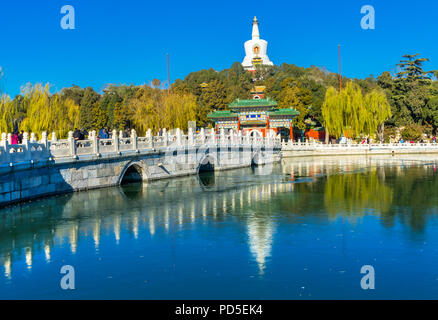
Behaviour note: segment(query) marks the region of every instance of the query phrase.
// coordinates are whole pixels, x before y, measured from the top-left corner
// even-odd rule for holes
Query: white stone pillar
[[[53,142],[57,141],[56,133],[54,132],[52,132],[51,137],[51,141]]]
[[[201,140],[201,144],[204,144],[205,142],[205,132],[204,128],[201,128],[200,133]]]
[[[245,140],[246,144],[250,145],[251,144],[250,137],[250,133],[251,132],[247,131],[245,136]]]
[[[69,131],[68,134],[68,138],[70,151],[70,155],[74,158],[76,158],[76,142],[73,136],[73,132],[71,131]]]
[[[112,137],[112,139],[113,149],[116,154],[119,154],[120,150],[119,152],[119,140],[117,134],[117,130],[115,129],[111,132],[113,132]]]
[[[29,147],[29,135],[26,131],[23,135],[22,144],[23,148],[23,152],[25,152],[25,159],[27,160],[31,160],[31,151]]]
[[[41,144],[43,144],[44,148],[46,148],[47,150],[48,144],[47,132],[45,131],[43,131],[41,135]]]
[[[178,146],[181,146],[182,145],[181,132],[180,128],[177,128],[176,131],[176,141]]]
[[[188,144],[191,146],[195,145],[194,144],[193,130],[194,129],[190,128],[188,130]]]
[[[138,151],[138,145],[137,134],[134,128],[133,130],[132,128],[131,133],[131,140],[132,140],[131,142],[133,146],[133,150]],[[153,148],[153,137],[151,140],[151,145]]]
[[[163,142],[164,142],[163,144],[166,148],[168,145],[168,133],[166,128],[164,128],[163,131]]]
[[[8,137],[6,133],[2,133],[1,136],[1,140],[0,144],[2,148],[3,147],[5,153],[4,156],[4,162],[8,163],[10,162],[9,147]]]
[[[31,143],[35,143],[37,141],[36,136],[34,132],[32,132],[30,137],[30,141]]]
[[[222,127],[220,130],[220,143],[221,145],[225,145],[226,144],[225,141],[226,140],[225,135],[225,131]]]
[[[89,136],[88,139],[92,141],[93,154],[97,156],[99,155],[99,142],[97,138],[97,135],[95,130],[91,131]]]
[[[215,130],[214,128],[211,128],[211,133],[210,135],[212,143],[215,144],[217,143],[216,139],[216,135]]]
[[[153,137],[151,129],[149,128],[146,132],[146,137],[148,144],[148,145],[151,149],[153,146]]]

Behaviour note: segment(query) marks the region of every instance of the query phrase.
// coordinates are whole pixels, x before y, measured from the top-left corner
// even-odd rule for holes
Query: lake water
[[[283,159],[271,172],[256,167],[190,177],[83,192],[44,199],[0,210],[0,299],[287,299],[438,299],[438,156],[394,156]],[[60,269],[65,265],[72,265],[75,271],[75,290],[62,290]],[[372,265],[375,271],[375,290],[362,290],[360,269],[365,265]]]

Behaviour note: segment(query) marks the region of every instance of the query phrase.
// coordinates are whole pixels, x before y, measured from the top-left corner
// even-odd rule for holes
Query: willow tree
[[[134,115],[133,117],[135,126],[142,132],[151,129],[155,132],[162,128],[180,128],[187,131],[188,121],[196,120],[196,116],[198,107],[196,97],[192,94],[174,92],[168,93],[158,89],[142,88],[134,99],[130,100],[130,105],[133,110]]]
[[[73,100],[64,98],[59,94],[51,95],[48,84],[44,86],[37,84],[37,85],[29,87],[23,92],[24,95],[22,103],[26,111],[25,117],[20,124],[20,129],[27,131],[31,131],[39,134],[44,131],[49,132],[55,132],[59,138],[65,138],[67,135],[69,130],[72,130],[79,125],[79,106],[75,104]]]
[[[381,141],[385,140],[384,139],[384,127],[385,121],[391,117],[391,107],[387,99],[386,95],[383,91],[375,89],[365,96],[364,102],[368,112],[367,121],[365,122],[364,133],[371,135],[377,132]]]
[[[339,137],[342,133],[344,128],[343,123],[343,112],[342,108],[341,97],[338,91],[333,87],[329,87],[326,92],[325,99],[321,109],[322,114],[324,121],[324,126],[326,131],[325,138],[328,144],[330,134]]]
[[[14,111],[12,108],[12,104],[9,96],[3,94],[0,98],[0,132],[10,132],[13,130],[14,120]]]
[[[374,90],[364,97],[361,88],[353,82],[349,82],[341,93],[332,87],[328,88],[322,108],[322,113],[326,130],[326,144],[328,141],[329,134],[338,138],[342,135],[353,137],[359,137],[361,134],[372,135],[376,133],[380,125],[383,130],[383,124],[391,115],[390,106],[384,93],[380,91]]]
[[[165,94],[163,101],[165,113],[165,118],[163,122],[163,127],[172,128],[180,128],[184,130],[188,130],[188,121],[194,121],[196,118],[197,110],[198,106],[196,101],[196,97],[192,94],[182,94],[174,93],[169,95]]]

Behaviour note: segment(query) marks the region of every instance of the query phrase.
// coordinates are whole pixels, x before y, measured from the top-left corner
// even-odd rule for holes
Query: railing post
[[[201,128],[200,134],[201,140],[201,144],[204,144],[205,142],[205,132],[204,128]]]
[[[41,135],[41,143],[44,147],[43,148],[43,154],[47,155],[48,156],[49,156],[48,141],[47,132],[45,131],[43,131]]]
[[[32,132],[30,137],[30,141],[31,143],[35,143],[37,140],[34,132]]]
[[[119,154],[119,142],[118,138],[117,131],[115,128],[112,132],[113,132],[112,137],[112,142],[115,154]]]
[[[181,132],[180,128],[177,128],[176,131],[176,138],[177,146],[181,146],[182,145],[181,136]]]
[[[272,132],[268,131],[267,137],[264,142],[265,142],[265,145],[270,146],[271,146],[271,133]]]
[[[74,158],[76,158],[76,142],[73,136],[73,132],[71,131],[69,131],[68,134],[68,138],[70,151],[70,155]]]
[[[193,146],[194,145],[193,130],[194,129],[190,128],[188,130],[188,142],[189,146]]]
[[[249,131],[247,131],[245,137],[246,144],[250,145],[251,143],[250,139],[250,135]]]
[[[163,131],[163,137],[164,141],[163,146],[167,147],[168,145],[168,133],[166,128],[164,128]]]
[[[133,146],[133,150],[138,151],[138,142],[137,137],[138,139],[135,129],[132,129],[131,132],[131,138]],[[151,140],[152,146],[153,148],[153,137]]]
[[[225,145],[225,131],[222,127],[220,130],[220,143],[221,145]]]
[[[5,159],[4,159],[6,163],[9,163],[10,161],[9,144],[8,140],[7,139],[8,137],[6,133],[2,133],[1,136],[1,145],[4,149],[5,155]]]
[[[94,153],[97,157],[99,154],[99,140],[97,139],[97,135],[95,130],[94,130],[89,133],[91,133],[91,137],[89,137],[89,140],[92,140],[93,150],[93,155]]]
[[[217,143],[216,138],[216,133],[214,128],[211,128],[211,132],[210,137],[211,139],[213,144],[216,144]]]
[[[48,142],[47,153],[48,151],[48,156],[51,160],[53,158],[51,152],[51,145],[55,143],[57,140],[56,133],[54,132],[52,132],[50,142]]]
[[[13,144],[12,143],[12,137],[11,133],[8,133],[7,136],[7,140],[9,145]]]
[[[23,151],[25,154],[25,160],[26,160],[30,161],[32,157],[31,156],[31,150],[29,147],[29,135],[26,131],[23,135],[22,144],[24,150]],[[32,133],[33,135],[34,137],[34,133]]]
[[[148,142],[149,147],[152,148],[153,148],[153,138],[151,129],[148,129],[146,133],[146,138]]]

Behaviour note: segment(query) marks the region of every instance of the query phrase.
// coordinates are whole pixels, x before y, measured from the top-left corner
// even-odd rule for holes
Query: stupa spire
[[[242,63],[242,65],[246,70],[251,71],[255,71],[256,65],[272,66],[273,64],[269,59],[267,55],[267,48],[268,44],[266,40],[260,39],[259,28],[259,23],[256,16],[253,20],[252,39],[245,42],[244,46],[245,48],[245,57]]]
[[[257,19],[255,15],[253,22],[252,39],[255,40],[261,39],[260,38],[258,24],[259,24]]]

